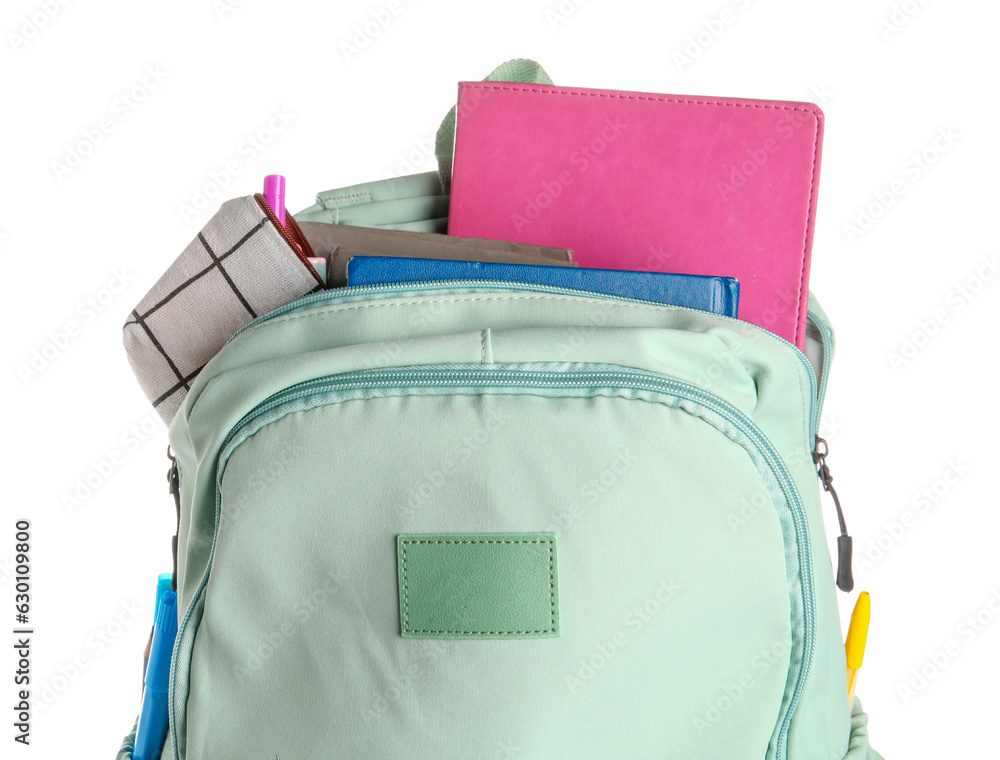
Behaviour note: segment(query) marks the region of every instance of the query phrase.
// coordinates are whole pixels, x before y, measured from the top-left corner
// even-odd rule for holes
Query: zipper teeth
[[[480,280],[453,280],[449,281],[427,281],[407,283],[389,283],[333,288],[297,299],[255,319],[243,326],[227,341],[226,345],[244,332],[288,313],[304,310],[318,304],[362,297],[369,294],[400,293],[412,290],[424,290],[466,288],[475,288],[491,290],[509,290],[581,296],[592,298],[670,308],[701,314],[709,314],[716,318],[747,325],[779,341],[790,348],[806,370],[810,386],[811,394],[809,421],[809,440],[814,441],[818,431],[818,402],[819,384],[812,364],[800,348],[786,339],[752,323],[726,315],[710,313],[688,307],[625,297],[539,284]]]
[[[411,386],[418,387],[447,385],[454,387],[482,377],[492,384],[505,379],[523,378],[522,387],[548,387],[609,386],[627,389],[670,393],[695,402],[729,420],[754,443],[777,477],[781,488],[788,500],[796,535],[803,604],[803,653],[798,676],[776,742],[776,760],[785,760],[787,733],[809,674],[815,643],[815,600],[807,520],[802,502],[793,480],[780,456],[766,437],[743,413],[715,394],[678,380],[652,377],[640,372],[580,371],[557,373],[542,370],[464,369],[438,369],[429,368],[414,370],[368,370],[312,380],[297,384],[275,394],[246,415],[230,430],[220,449],[220,461],[238,433],[253,420],[282,405],[306,396],[328,391],[400,386],[404,380]],[[179,630],[171,665],[169,692],[172,737],[176,748],[176,722],[174,718],[175,665],[183,633],[207,579],[214,558],[215,542],[214,536],[209,559],[198,589],[189,604]],[[220,497],[217,483],[216,492],[216,536],[218,528]]]
[[[307,258],[314,255],[312,248],[294,219],[290,214],[286,214],[286,225],[282,225],[262,194],[256,193],[253,197],[281,236],[300,260],[319,283],[325,288],[326,284]],[[293,235],[288,228],[292,229],[295,234]]]

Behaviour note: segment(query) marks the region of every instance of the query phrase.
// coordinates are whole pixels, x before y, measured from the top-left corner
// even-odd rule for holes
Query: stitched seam
[[[553,633],[556,629],[554,562],[553,540],[549,539],[523,540],[478,539],[474,540],[424,540],[403,540],[402,545],[402,570],[404,585],[404,631],[414,633],[485,635]],[[546,629],[526,631],[477,631],[413,629],[409,627],[408,614],[408,585],[406,565],[406,545],[411,544],[544,544],[548,544],[550,579],[550,628]]]
[[[406,573],[406,549],[407,541],[403,541],[402,548],[402,555],[404,590],[404,630],[409,632],[408,611],[408,585]]]
[[[325,208],[330,209],[325,204],[330,203],[335,205],[345,201],[352,201],[356,200],[369,201],[373,200],[370,192],[361,192],[342,196],[325,197],[320,202]]]
[[[272,319],[259,326],[264,327],[273,324],[281,324],[299,319],[310,318],[317,318],[324,319],[330,315],[355,310],[371,308],[410,306],[428,304],[461,303],[479,301],[485,302],[493,301],[534,300],[557,300],[571,302],[592,302],[597,299],[578,297],[571,297],[547,294],[506,296],[487,296],[483,298],[480,293],[480,297],[459,297],[447,299],[436,299],[416,301],[409,300],[373,303],[349,306],[336,306],[321,310],[311,310],[305,313],[292,314]],[[609,301],[601,306],[620,308],[627,306],[631,308],[640,308],[644,310],[661,310],[664,306],[629,303],[625,304]]]
[[[811,415],[810,411],[812,402],[808,397],[807,385],[803,379],[802,373],[798,373],[800,393],[803,413],[802,413],[804,428],[803,435],[806,445],[807,462],[812,460],[813,442],[810,441],[811,425]]]
[[[813,109],[793,106],[737,102],[721,100],[700,100],[663,96],[639,95],[630,95],[612,92],[592,92],[576,90],[551,90],[486,83],[469,83],[462,86],[469,88],[512,91],[554,95],[569,95],[599,97],[712,106],[741,107],[793,111],[812,114],[815,122],[815,127],[807,220],[802,255],[802,265],[798,287],[798,307],[795,334],[796,342],[801,337],[803,308],[802,289],[805,273],[807,248],[809,240],[809,220],[813,212],[815,192],[817,148],[819,139],[819,121]]]
[[[791,106],[737,102],[721,100],[695,100],[687,98],[647,95],[632,95],[615,92],[595,92],[575,90],[546,90],[524,87],[503,86],[489,83],[468,83],[463,85],[467,88],[505,90],[554,95],[571,95],[665,102],[704,105],[738,107],[745,107],[780,110],[787,110],[814,113],[813,109]]]
[[[481,363],[486,365],[486,341],[487,333],[484,329],[481,333]]]
[[[812,155],[812,161],[810,182],[809,203],[807,211],[807,220],[803,243],[802,262],[797,296],[799,304],[795,334],[796,344],[798,344],[805,326],[803,311],[803,303],[802,290],[806,268],[806,256],[810,239],[810,228],[809,221],[812,217],[815,194],[816,170],[816,163],[820,125],[819,119],[815,118],[815,124],[814,141]],[[806,310],[809,304],[805,304]]]
[[[549,558],[550,582],[550,628],[548,632],[555,632],[556,628],[556,596],[555,585],[554,544],[548,540]]]
[[[383,307],[396,307],[428,304],[455,303],[526,300],[543,300],[592,303],[596,299],[549,294],[524,294],[513,296],[498,296],[479,294],[469,296],[446,299],[434,299],[422,301],[409,300],[393,301],[382,301],[366,304],[328,307],[322,310],[311,310],[304,313],[287,315],[273,319],[259,326],[261,328],[274,324],[281,324],[300,319],[311,318],[326,319],[329,315],[360,309]],[[609,301],[599,304],[603,307],[620,309],[626,307],[634,309],[651,310],[655,311],[670,307],[666,305],[653,305]],[[799,379],[800,392],[804,403],[804,408],[808,409],[807,394],[800,374]]]

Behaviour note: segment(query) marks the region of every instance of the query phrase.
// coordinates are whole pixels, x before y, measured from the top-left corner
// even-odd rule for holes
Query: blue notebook
[[[739,283],[735,278],[617,270],[427,259],[367,256],[357,256],[348,263],[347,286],[450,280],[483,280],[539,284],[692,308],[737,318],[738,312]]]

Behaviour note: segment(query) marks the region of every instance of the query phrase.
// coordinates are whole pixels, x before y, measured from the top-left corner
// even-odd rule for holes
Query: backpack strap
[[[454,106],[445,116],[437,132],[435,150],[438,163],[438,173],[444,193],[449,193],[452,175],[457,106]],[[516,82],[530,84],[554,84],[547,73],[537,62],[527,59],[513,59],[503,63],[492,71],[484,81]]]
[[[447,233],[447,225],[457,111],[456,105],[445,116],[436,135],[435,150],[439,170],[363,183],[318,193],[315,204],[295,214],[297,222],[315,222],[433,233]],[[500,65],[487,76],[487,81],[501,81],[542,84],[552,84],[551,79],[537,62],[526,59],[513,59]]]

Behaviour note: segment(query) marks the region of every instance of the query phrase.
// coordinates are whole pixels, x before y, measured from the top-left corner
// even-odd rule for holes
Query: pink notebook
[[[740,318],[759,325],[803,348],[808,304],[808,275],[819,177],[823,114],[815,104],[804,103],[676,96],[496,82],[462,82],[460,88],[449,227],[449,234],[571,248],[578,266],[737,277],[740,282]]]

